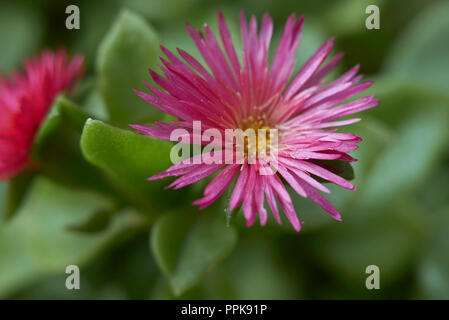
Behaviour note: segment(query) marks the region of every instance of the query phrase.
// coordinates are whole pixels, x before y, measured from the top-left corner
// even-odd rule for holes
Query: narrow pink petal
[[[307,161],[299,160],[293,160],[283,158],[279,161],[284,162],[288,165],[304,171],[309,172],[315,175],[334,183],[335,184],[347,189],[354,190],[355,186],[348,181],[317,165]]]
[[[254,200],[254,191],[256,179],[256,169],[254,169],[254,166],[250,165],[249,168],[249,178],[245,187],[246,192],[243,202],[243,209],[245,218],[248,226],[253,225],[256,220],[257,216],[257,209]]]
[[[310,159],[333,160],[339,159],[340,155],[331,154],[327,153],[313,152],[309,151],[297,150],[291,153],[291,157],[295,159],[301,159],[305,160]]]
[[[315,72],[327,56],[329,53],[334,43],[334,38],[333,38],[327,42],[320,47],[315,54],[313,54],[300,70],[291,83],[285,94],[285,99],[287,100],[291,98],[296,92],[302,88],[302,87],[310,78]]]
[[[360,121],[362,119],[360,118],[351,118],[353,119],[344,120],[340,121],[326,122],[316,125],[313,126],[314,129],[320,129],[324,128],[333,127],[344,126],[356,123]]]
[[[293,168],[289,167],[289,171],[290,170],[299,178],[303,180],[315,188],[321,191],[326,193],[330,193],[330,190],[319,182],[312,178],[311,176],[304,172],[295,168]]]
[[[259,214],[260,222],[261,226],[265,226],[267,221],[267,212],[265,208],[264,207],[264,191],[265,187],[264,184],[265,182],[262,176],[258,176],[257,179],[255,186],[254,197],[254,201],[256,205]]]
[[[219,28],[221,39],[228,57],[234,69],[235,74],[238,75],[240,71],[240,65],[231,37],[230,32],[227,25],[222,13],[220,9],[218,14]]]
[[[306,191],[309,197],[327,212],[335,219],[339,221],[343,221],[342,220],[341,216],[337,209],[330,204],[320,193],[306,183],[299,180],[300,181],[298,181],[301,185]]]
[[[291,198],[287,191],[277,176],[273,176],[270,180],[271,185],[277,195],[282,208],[288,219],[296,231],[300,231],[301,227],[301,223],[298,218],[292,203]]]
[[[307,195],[304,189],[298,184],[296,180],[285,168],[280,165],[278,167],[278,171],[282,176],[290,185],[297,193],[303,197],[307,197]]]
[[[230,184],[234,179],[237,173],[240,168],[240,165],[229,165],[223,169],[208,185],[205,189],[204,193],[204,197],[193,202],[194,205],[199,205],[201,210],[203,209],[211,204],[223,194]]]
[[[230,201],[230,208],[231,212],[233,210],[242,203],[245,192],[245,187],[247,183],[247,181],[249,177],[249,170],[248,165],[244,164],[243,163],[241,171],[234,188]]]
[[[265,193],[267,200],[267,201],[274,216],[278,223],[281,224],[282,222],[280,218],[275,196],[269,180],[271,178],[267,176],[265,176]]]
[[[167,187],[168,188],[180,189],[181,188],[192,184],[209,176],[225,166],[224,164],[203,164],[193,168],[189,173],[184,175],[176,180]]]
[[[315,85],[321,81],[327,74],[331,72],[344,56],[344,53],[338,53],[336,56],[318,71],[308,80],[305,86],[306,87],[314,86]]]

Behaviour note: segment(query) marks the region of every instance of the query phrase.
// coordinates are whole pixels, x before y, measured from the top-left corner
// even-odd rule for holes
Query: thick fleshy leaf
[[[303,299],[303,267],[297,263],[293,270],[290,265],[283,264],[283,260],[279,259],[279,251],[271,237],[266,234],[256,236],[252,235],[243,235],[235,249],[224,261],[215,267],[195,286],[179,296],[174,296],[167,280],[159,278],[151,293],[150,299],[170,299],[193,300],[209,299],[216,300],[287,299]]]
[[[234,252],[221,264],[209,274],[205,278],[203,282],[204,292],[205,299],[233,299],[237,300],[254,299],[302,299],[302,292],[303,282],[301,278],[302,270],[298,263],[294,266],[296,270],[291,270],[289,266],[285,265],[278,259],[279,253],[273,243],[273,239],[264,235],[257,237],[249,237],[239,240],[239,243]]]
[[[158,220],[154,226],[151,236],[151,248],[158,264],[169,281],[173,293],[178,296],[197,283],[208,269],[209,269],[230,253],[235,244],[237,239],[237,235],[234,229],[226,225],[225,221],[212,216],[212,212],[202,213],[193,213],[182,212],[165,215]]]
[[[346,219],[345,223],[337,225],[307,242],[305,246],[309,252],[304,254],[314,256],[339,283],[353,288],[358,297],[369,294],[376,294],[375,292],[367,290],[365,286],[365,281],[369,275],[365,273],[368,265],[377,265],[380,270],[380,289],[386,290],[384,294],[389,294],[388,288],[392,287],[406,275],[410,265],[417,259],[417,249],[425,239],[425,227],[414,222],[421,217],[421,213],[413,212],[413,205],[399,205],[392,207],[381,217],[374,217],[363,220]],[[355,216],[359,212],[354,212],[351,217]]]
[[[108,121],[109,119],[108,112],[102,95],[98,88],[95,87],[91,90],[90,90],[83,102],[83,109],[97,119],[104,121]]]
[[[146,181],[147,178],[166,169],[171,165],[170,154],[172,143],[138,134],[129,130],[125,130],[114,127],[97,120],[88,120],[85,125],[81,139],[81,146],[84,157],[92,164],[102,169],[111,180],[113,186],[124,194],[129,201],[145,208],[149,214],[158,214],[162,208],[172,207],[182,204],[183,196],[187,193],[182,191],[175,194],[174,191],[164,190],[164,186],[168,185],[168,181]],[[176,197],[178,201],[172,201],[169,197]]]
[[[35,280],[37,276],[50,273],[59,274],[64,274],[66,266],[74,264],[81,267],[87,263],[93,258],[113,240],[120,236],[129,234],[146,223],[141,216],[129,211],[115,214],[108,227],[101,232],[87,235],[82,233],[69,231],[68,227],[83,221],[99,210],[111,208],[112,202],[98,194],[79,191],[62,187],[42,178],[38,178],[34,182],[15,219],[9,223],[0,226],[0,295],[3,296],[25,283]]]
[[[398,227],[399,228],[382,226],[379,228],[372,228],[370,233],[364,228],[364,233],[341,235],[336,238],[330,239],[326,237],[324,248],[314,248],[322,251],[322,256],[326,259],[325,263],[329,263],[328,268],[331,269],[342,278],[352,281],[362,287],[365,281],[368,276],[365,272],[367,266],[371,265],[375,265],[379,267],[381,272],[382,287],[387,287],[393,284],[391,281],[405,272],[408,264],[413,260],[416,247],[419,243],[413,232],[404,228]],[[382,232],[377,231],[381,228]]]
[[[84,221],[74,225],[67,226],[67,230],[88,233],[94,233],[102,231],[106,229],[110,222],[113,216],[114,212],[113,210],[103,210],[105,209],[95,212]]]
[[[416,191],[416,198],[420,206],[422,206],[428,212],[433,214],[439,212],[441,208],[445,208],[449,207],[449,167],[446,162],[441,165],[433,174],[429,175],[423,183],[419,187]],[[435,215],[436,219],[435,224],[438,225],[438,220],[444,217],[441,215]]]
[[[103,97],[100,91],[95,77],[91,77],[89,78],[85,78],[78,88],[72,99],[80,105],[84,112],[99,120],[106,121],[108,120],[108,113],[104,102]]]
[[[447,89],[449,84],[449,74],[447,71],[449,68],[449,44],[447,40],[449,37],[449,21],[447,17],[449,13],[449,3],[446,1],[439,1],[419,15],[402,33],[402,34],[396,42],[386,61],[385,70],[390,73],[405,79],[411,79],[418,83],[427,83],[434,87],[442,89]]]
[[[68,99],[65,95],[59,95],[55,101],[46,118],[41,125],[35,139],[34,154],[38,159],[41,152],[41,144],[45,143],[46,139],[53,134],[55,130],[63,124],[70,125],[76,129],[81,130],[85,121],[90,116],[86,113],[74,103]]]
[[[140,122],[160,119],[163,113],[150,105],[134,93],[132,89],[145,90],[143,80],[150,81],[148,69],[153,68],[159,63],[158,58],[160,54],[159,40],[154,30],[142,17],[129,11],[122,11],[110,30],[101,43],[96,61],[97,66],[99,86],[108,110],[111,121],[120,125],[125,126],[130,123]]]
[[[61,183],[78,187],[85,187],[100,190],[106,192],[111,192],[109,187],[100,172],[82,158],[79,142],[84,124],[89,115],[71,101],[64,95],[60,95],[55,101],[48,115],[41,125],[35,139],[32,152],[33,160],[37,163],[38,169],[51,178]]]
[[[107,33],[110,27],[116,18],[118,12],[122,6],[115,1],[109,1],[107,5],[98,1],[88,1],[79,5],[81,16],[81,28],[74,33],[74,38],[71,43],[71,46],[75,52],[82,52],[85,58],[88,70],[93,67],[97,52],[102,40]]]
[[[21,205],[22,201],[26,196],[30,185],[34,177],[34,172],[22,171],[20,174],[7,182],[7,190],[5,193],[5,205],[3,217],[5,219],[10,219],[14,214],[17,210],[20,205]],[[0,208],[4,208],[1,205]]]
[[[26,195],[27,191],[36,172],[40,171],[55,180],[62,183],[79,187],[89,187],[106,191],[108,188],[96,169],[91,166],[82,158],[79,145],[79,140],[84,123],[88,116],[81,108],[71,101],[63,94],[57,97],[48,114],[42,123],[36,135],[32,152],[33,163],[25,168],[20,175],[9,181],[8,186],[8,197],[5,218],[10,218],[15,212],[20,205],[22,200]]]
[[[36,280],[38,276],[42,274],[40,270],[29,257],[25,250],[24,241],[12,227],[3,225],[0,229],[0,297],[4,298],[6,296]]]
[[[449,138],[448,125],[448,110],[436,106],[428,105],[425,112],[417,113],[409,121],[405,121],[398,133],[396,138],[385,152],[377,159],[364,188],[361,197],[361,202],[366,206],[378,206],[383,204],[417,188],[424,179],[435,169],[446,149]]]
[[[443,91],[439,90],[432,86],[428,86],[420,84],[412,78],[405,79],[401,79],[394,77],[379,77],[374,80],[374,85],[366,91],[366,95],[374,94],[381,102],[378,107],[365,111],[364,114],[376,118],[380,119],[393,128],[395,128],[402,125],[404,121],[408,121],[410,117],[417,112],[421,112],[437,105],[441,105],[449,109],[449,95]]]

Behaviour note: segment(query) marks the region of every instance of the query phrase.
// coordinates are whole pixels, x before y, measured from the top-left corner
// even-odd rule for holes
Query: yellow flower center
[[[240,121],[240,128],[243,132],[244,149],[245,155],[249,158],[255,158],[259,155],[265,154],[269,156],[270,152],[271,143],[274,137],[273,135],[277,133],[277,129],[271,127],[268,123],[267,116],[263,114],[256,117],[250,116]]]

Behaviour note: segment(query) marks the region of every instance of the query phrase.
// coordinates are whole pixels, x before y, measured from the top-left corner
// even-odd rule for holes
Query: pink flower
[[[223,132],[227,129],[269,128],[278,130],[277,157],[271,160],[277,169],[275,175],[262,175],[260,169],[267,165],[259,161],[248,163],[249,151],[244,151],[247,158],[244,163],[223,164],[209,164],[190,161],[176,164],[148,180],[173,176],[180,177],[168,187],[180,188],[194,183],[221,170],[204,190],[204,197],[193,202],[202,209],[218,199],[236,179],[229,205],[231,211],[242,204],[247,226],[251,226],[259,216],[261,226],[267,222],[267,212],[264,206],[265,198],[276,220],[281,223],[277,200],[295,230],[299,231],[302,223],[297,216],[291,198],[282,181],[288,183],[301,197],[309,197],[337,220],[341,220],[340,214],[319,192],[330,193],[329,189],[315,179],[319,177],[347,189],[356,189],[352,184],[334,173],[336,168],[321,165],[326,160],[355,161],[347,152],[356,149],[361,139],[353,134],[337,132],[337,127],[357,122],[359,118],[336,121],[333,120],[374,107],[379,103],[372,95],[343,103],[371,86],[370,82],[360,83],[361,77],[356,66],[328,85],[323,79],[336,65],[343,55],[339,54],[325,63],[335,39],[325,42],[291,78],[295,65],[295,54],[300,41],[303,19],[292,14],[287,21],[272,62],[268,62],[268,52],[273,29],[273,21],[266,13],[259,30],[256,19],[252,17],[248,26],[242,12],[240,18],[244,48],[239,59],[221,11],[219,15],[219,31],[223,49],[209,27],[205,25],[205,34],[187,25],[187,29],[207,65],[207,69],[185,51],[177,49],[184,62],[168,50],[161,47],[168,60],[161,58],[164,77],[150,70],[153,79],[165,92],[147,84],[153,95],[136,91],[144,100],[180,120],[169,123],[157,123],[153,126],[132,125],[138,132],[157,138],[169,140],[172,130],[185,127],[191,133],[194,121],[201,121],[203,132],[212,127]]]
[[[77,55],[69,62],[66,51],[61,49],[55,52],[47,51],[42,52],[40,56],[32,58],[26,61],[23,73],[15,71],[10,78],[0,76],[0,180],[7,180],[18,174],[29,161],[34,138],[38,128],[57,95],[62,91],[70,91],[82,76],[83,70],[83,58]]]

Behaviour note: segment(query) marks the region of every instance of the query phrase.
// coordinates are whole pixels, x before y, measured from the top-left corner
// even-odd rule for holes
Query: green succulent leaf
[[[18,238],[17,228],[14,228],[8,225],[3,224],[0,228],[0,297],[4,298],[9,294],[26,286],[43,273],[34,263],[25,250],[24,241],[20,236]]]
[[[366,95],[374,94],[381,102],[377,107],[363,112],[367,115],[381,120],[394,129],[402,125],[412,116],[418,112],[436,107],[441,107],[449,109],[449,95],[439,90],[432,86],[428,86],[421,84],[412,78],[406,79],[402,79],[395,77],[380,77],[374,80],[374,85],[366,91]]]
[[[109,121],[108,113],[103,97],[101,93],[97,87],[94,87],[88,94],[83,102],[83,106],[85,111],[86,111],[90,114],[97,119],[105,121]]]
[[[449,13],[449,3],[445,1],[439,1],[423,12],[403,31],[386,60],[385,68],[387,72],[398,76],[404,79],[412,79],[417,82],[429,84],[437,88],[443,89],[447,89],[449,84],[449,74],[447,71],[449,68],[449,44],[447,40],[449,37],[449,21],[447,17]]]
[[[446,149],[449,138],[447,123],[448,119],[448,111],[444,107],[432,106],[427,106],[427,110],[416,114],[408,121],[404,122],[396,137],[384,153],[379,156],[376,161],[364,186],[360,200],[365,206],[376,207],[414,190],[438,165]]]
[[[110,121],[125,127],[127,124],[160,119],[163,113],[150,105],[135,94],[132,89],[144,91],[145,87],[142,81],[149,80],[148,68],[153,68],[158,64],[160,52],[159,45],[160,41],[151,26],[141,16],[126,10],[121,12],[112,27],[103,40],[99,49],[96,62],[97,66],[99,86],[109,113]]]
[[[416,256],[416,250],[422,240],[421,235],[408,226],[397,221],[387,221],[372,223],[362,226],[353,224],[349,227],[343,224],[326,234],[322,234],[311,243],[306,243],[310,253],[318,258],[323,265],[337,280],[346,285],[351,285],[366,295],[365,281],[368,276],[365,272],[368,265],[377,265],[381,271],[381,289],[393,286],[394,282],[403,275]],[[390,215],[395,211],[389,211]]]
[[[5,218],[11,218],[14,214],[24,198],[35,174],[39,171],[59,182],[65,184],[78,187],[88,187],[104,191],[108,189],[102,177],[96,169],[90,165],[82,158],[79,145],[79,140],[84,123],[89,116],[81,108],[70,100],[65,94],[61,94],[55,100],[48,114],[40,126],[35,138],[32,151],[33,162],[29,166],[25,167],[19,175],[8,182],[7,203],[5,214]]]
[[[5,211],[3,217],[4,219],[8,220],[12,218],[21,204],[23,200],[27,194],[29,187],[34,177],[35,176],[33,172],[29,172],[25,170],[23,171],[17,176],[7,182],[7,190],[5,193],[5,205],[4,209]],[[1,205],[0,208],[4,208]]]
[[[107,6],[104,3],[95,1],[89,1],[84,3],[80,6],[81,16],[81,28],[75,32],[73,41],[72,41],[71,46],[75,52],[82,52],[85,58],[88,68],[93,67],[98,50],[102,40],[109,30],[116,17],[121,5],[115,1],[109,1]]]
[[[257,237],[246,237],[239,240],[239,244],[229,257],[206,276],[203,282],[206,299],[233,299],[237,300],[254,299],[302,299],[302,294],[303,280],[297,276],[302,274],[301,266],[296,263],[295,270],[291,270],[289,266],[284,265],[279,261],[277,249],[273,243],[272,238],[267,238],[265,234]]]
[[[80,223],[73,225],[67,226],[67,230],[71,231],[75,231],[85,233],[94,233],[99,232],[105,230],[108,226],[110,222],[113,217],[114,211],[112,210],[106,210],[102,209],[94,213],[85,220]]]
[[[0,296],[4,296],[22,284],[35,280],[37,276],[44,274],[64,274],[66,266],[75,264],[82,267],[98,254],[112,242],[124,235],[129,235],[143,226],[145,222],[141,216],[131,211],[125,211],[115,214],[107,227],[103,231],[87,235],[79,232],[68,231],[69,226],[79,224],[89,218],[96,212],[110,209],[113,205],[110,200],[100,195],[92,192],[78,191],[58,185],[44,178],[40,177],[35,179],[24,202],[21,206],[17,215],[11,222],[0,226]]]
[[[106,192],[110,192],[110,189],[100,172],[94,167],[85,161],[82,156],[79,143],[83,126],[89,115],[78,106],[62,94],[55,101],[47,116],[41,125],[36,135],[32,153],[33,160],[37,163],[37,167],[46,175],[59,182],[71,186],[92,188]]]
[[[49,137],[63,124],[70,125],[75,129],[81,130],[85,121],[89,116],[89,115],[73,102],[69,100],[70,99],[63,94],[58,96],[55,101],[46,118],[41,125],[35,139],[34,154],[38,159],[42,151],[41,147]]]
[[[96,77],[88,77],[90,78],[85,78],[76,91],[72,99],[72,100],[77,102],[81,107],[84,112],[96,118],[104,121],[108,121],[108,113],[104,102],[103,97],[99,89]]]
[[[185,212],[164,215],[156,223],[153,228],[151,236],[151,248],[158,264],[169,281],[171,289],[176,296],[180,295],[197,283],[205,273],[207,271],[230,253],[236,243],[237,235],[235,231],[232,227],[226,226],[225,221],[210,216],[211,212],[203,214],[199,213],[190,214]]]
[[[184,192],[176,194],[177,202],[169,199],[171,191],[164,190],[164,186],[168,185],[166,181],[146,181],[147,178],[168,168],[171,164],[170,160],[171,142],[155,139],[130,131],[111,126],[97,120],[89,120],[85,124],[81,140],[81,146],[84,157],[92,164],[102,169],[108,176],[115,187],[124,194],[129,201],[147,209],[148,214],[153,215],[159,214],[163,208],[172,207],[182,204]]]

